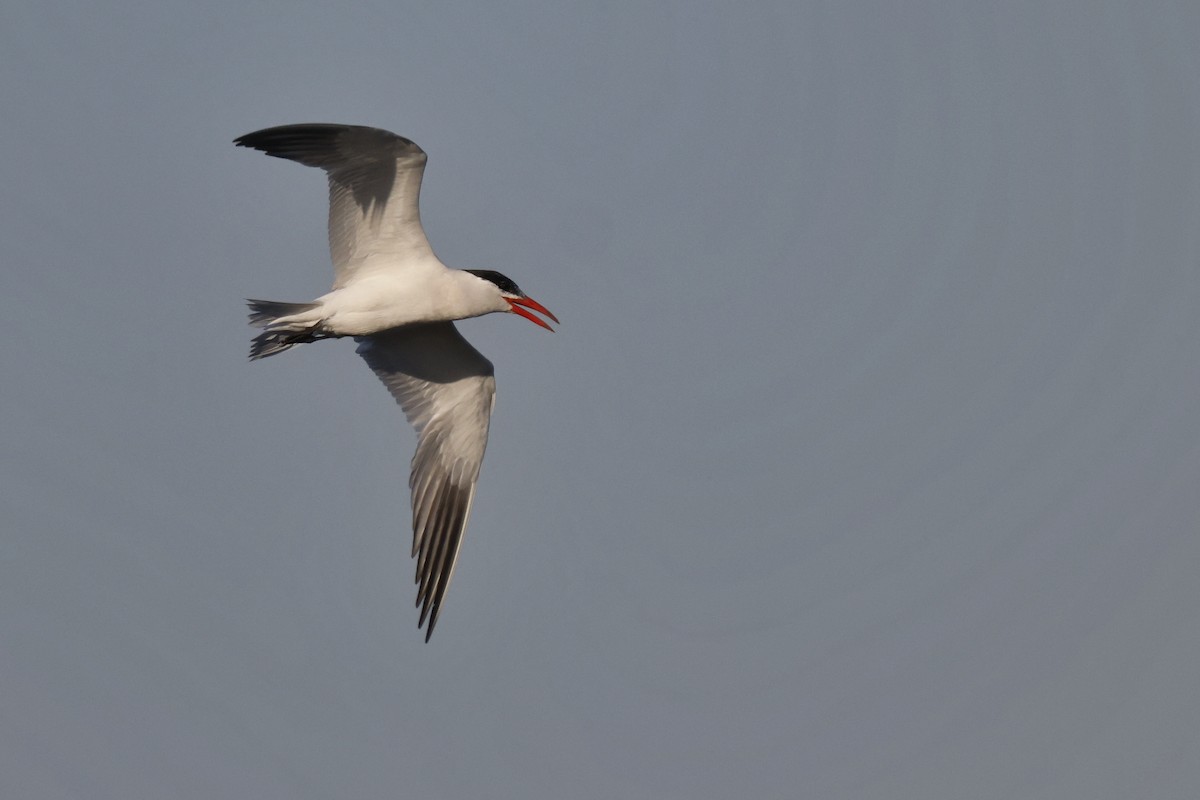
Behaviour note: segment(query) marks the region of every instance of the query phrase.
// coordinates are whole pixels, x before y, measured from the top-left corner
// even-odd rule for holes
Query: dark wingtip
[[[326,168],[335,165],[348,154],[361,154],[369,158],[400,157],[423,155],[424,151],[412,141],[386,130],[362,126],[331,123],[302,123],[271,127],[244,134],[233,140],[234,145],[259,150],[269,155],[317,167]]]
[[[433,608],[428,618],[428,626],[425,630],[425,635],[424,640],[426,643],[430,640],[438,618],[438,609]],[[425,626],[426,619],[425,612],[431,609],[424,609],[418,624],[419,629]]]

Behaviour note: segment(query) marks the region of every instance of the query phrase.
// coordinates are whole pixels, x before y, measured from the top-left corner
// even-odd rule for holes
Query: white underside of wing
[[[381,129],[359,126],[317,123],[279,126],[250,133],[235,140],[237,144],[324,170],[329,178],[329,246],[335,270],[335,290],[356,281],[361,271],[391,270],[402,273],[414,264],[437,262],[420,223],[419,196],[427,155],[412,141]]]
[[[487,441],[495,390],[492,364],[474,349],[449,321],[387,331],[361,339],[358,352],[387,387],[420,437],[412,463],[413,556],[417,558],[416,582],[418,586],[417,604],[421,607],[420,625],[429,617],[427,640],[433,629],[458,558]]]
[[[419,194],[425,162],[424,154],[418,157],[375,164],[371,170],[356,169],[343,172],[336,170],[330,171],[329,247],[335,274],[334,289],[341,288],[364,277],[386,273],[401,273],[409,269],[433,266],[444,269],[432,251],[420,221]]]

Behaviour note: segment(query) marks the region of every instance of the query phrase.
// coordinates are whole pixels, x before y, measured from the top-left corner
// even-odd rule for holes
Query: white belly
[[[427,282],[397,281],[386,276],[363,279],[318,298],[323,318],[322,328],[337,335],[350,336],[365,336],[408,324],[458,319],[484,312],[464,313],[454,282],[441,280],[439,275]]]

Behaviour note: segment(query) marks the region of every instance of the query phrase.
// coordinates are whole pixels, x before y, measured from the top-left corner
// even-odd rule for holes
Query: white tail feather
[[[320,308],[320,303],[291,303],[250,299],[247,303],[250,309],[249,320],[251,325],[265,330],[253,339],[249,358],[253,360],[264,358],[286,350],[297,344],[308,343],[327,336],[320,330],[323,320],[319,314],[312,313]]]

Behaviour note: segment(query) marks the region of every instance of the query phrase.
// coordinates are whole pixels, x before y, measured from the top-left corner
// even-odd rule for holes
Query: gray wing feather
[[[419,627],[429,618],[426,640],[431,636],[456,565],[470,511],[486,445],[495,392],[493,365],[466,341],[451,322],[407,326],[360,339],[357,351],[388,389],[420,436],[410,475],[413,529],[413,554],[416,560],[417,605],[421,608]]]
[[[419,194],[427,156],[413,141],[378,128],[330,124],[301,124],[268,128],[237,138],[235,144],[260,150],[267,154],[323,169],[328,174],[330,195],[329,224],[330,253],[335,269],[335,289],[348,284],[357,274],[372,268],[373,256],[402,254],[411,257],[432,257],[432,252],[420,223]]]

